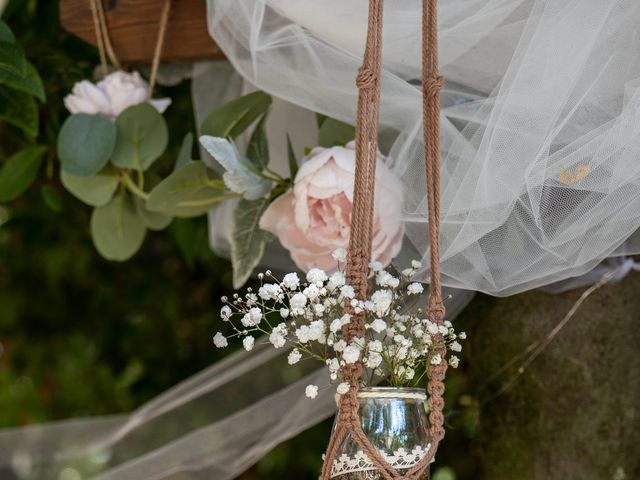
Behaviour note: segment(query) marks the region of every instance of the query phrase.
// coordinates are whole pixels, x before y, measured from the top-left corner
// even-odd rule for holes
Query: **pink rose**
[[[283,246],[289,250],[294,261],[301,270],[307,271],[314,267],[329,271],[337,269],[337,261],[331,256],[334,250],[348,246],[352,208],[355,161],[355,142],[350,142],[346,147],[316,148],[305,158],[296,176],[293,189],[279,197],[267,208],[260,221],[260,227],[276,235]],[[402,188],[398,180],[384,164],[384,157],[379,155],[377,167],[376,192],[372,249],[372,260],[387,265],[400,250],[404,231],[401,219],[402,197]]]

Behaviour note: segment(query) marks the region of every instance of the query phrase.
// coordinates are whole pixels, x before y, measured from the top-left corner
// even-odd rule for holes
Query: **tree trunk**
[[[476,446],[484,470],[477,478],[496,480],[640,480],[640,274],[635,273],[618,283],[606,285],[591,295],[559,334],[503,394],[497,393],[517,372],[516,368],[496,379],[491,378],[500,368],[534,341],[543,339],[560,321],[583,292],[575,291],[559,295],[531,292],[501,299],[478,295],[460,320],[473,328],[468,351],[472,376],[479,390],[480,420]]]

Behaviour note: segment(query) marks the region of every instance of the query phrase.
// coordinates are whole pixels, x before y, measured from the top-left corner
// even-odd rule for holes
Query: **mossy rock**
[[[535,341],[542,340],[561,320],[583,292],[573,291],[558,296],[536,291],[501,299],[479,295],[465,311],[460,321],[473,326],[468,352],[472,375],[478,389],[481,408],[477,447],[484,470],[478,477],[493,480],[630,480],[640,478],[640,274],[631,274],[621,282],[607,285],[592,294],[558,335],[506,391],[500,393],[506,382],[514,377],[514,369],[496,379],[491,379],[499,369]]]

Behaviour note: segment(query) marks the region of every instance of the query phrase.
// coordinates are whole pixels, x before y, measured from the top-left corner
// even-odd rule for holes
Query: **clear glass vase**
[[[425,408],[426,393],[421,389],[387,387],[361,388],[359,395],[361,425],[364,432],[372,443],[383,455],[389,463],[401,473],[417,464],[429,450],[427,430],[428,420]],[[347,436],[340,446],[331,469],[331,478],[343,480],[382,480],[382,476],[377,471],[367,456],[350,436]],[[428,472],[422,477],[426,480],[429,476]]]

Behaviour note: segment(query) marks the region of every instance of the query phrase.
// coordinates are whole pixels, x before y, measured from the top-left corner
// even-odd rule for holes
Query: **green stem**
[[[123,183],[130,192],[135,195],[144,200],[146,200],[149,198],[149,194],[142,190],[138,185],[124,170],[120,172]]]

